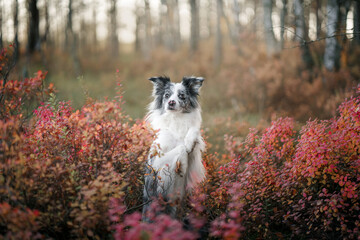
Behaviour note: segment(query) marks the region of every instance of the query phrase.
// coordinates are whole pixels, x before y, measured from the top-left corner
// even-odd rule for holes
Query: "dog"
[[[175,203],[182,200],[186,191],[193,188],[205,178],[205,169],[202,163],[202,157],[201,155],[205,148],[205,144],[200,132],[202,119],[201,114],[201,109],[198,100],[199,92],[204,80],[202,77],[184,77],[181,83],[172,83],[168,77],[162,76],[160,77],[153,77],[149,79],[153,84],[153,90],[152,95],[154,99],[149,106],[149,111],[145,118],[154,130],[157,130],[156,139],[153,143],[150,151],[157,154],[149,156],[145,173],[144,197],[143,210],[143,221],[149,220],[146,216],[151,204],[152,199],[157,199],[161,198],[173,204],[167,204],[164,212],[175,218],[177,208]]]

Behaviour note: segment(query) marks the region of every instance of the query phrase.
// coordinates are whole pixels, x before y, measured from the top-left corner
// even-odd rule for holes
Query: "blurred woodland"
[[[250,1],[242,0],[216,0],[212,1],[196,0],[139,0],[133,1],[111,0],[104,1],[88,0],[47,1],[43,0],[2,0],[0,4],[0,44],[5,47],[12,43],[13,49],[12,63],[15,67],[15,78],[25,78],[39,69],[49,72],[45,81],[54,83],[59,98],[72,101],[74,108],[80,108],[89,97],[97,99],[116,95],[114,88],[117,75],[124,85],[125,110],[133,118],[143,118],[152,88],[145,79],[155,75],[167,75],[179,82],[183,75],[199,75],[207,79],[201,96],[206,129],[221,137],[231,129],[245,129],[278,116],[290,116],[300,121],[316,118],[325,119],[333,115],[337,107],[344,97],[348,96],[360,78],[359,61],[360,57],[360,2],[348,0],[261,0]]]
[[[211,1],[199,0],[63,0],[0,0],[0,165],[0,239],[267,239],[360,239],[360,5],[359,0],[215,0]],[[144,167],[156,134],[142,119],[149,104],[152,86],[147,78],[165,74],[178,83],[184,75],[203,76],[205,80],[200,96],[203,113],[203,136],[208,146],[202,157],[208,177],[185,197],[175,220],[166,214],[158,214],[157,210],[169,203],[160,197],[155,200],[150,223],[140,221],[143,203]]]

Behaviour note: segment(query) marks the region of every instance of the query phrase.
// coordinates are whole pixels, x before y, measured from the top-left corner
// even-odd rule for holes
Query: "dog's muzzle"
[[[168,109],[171,110],[175,110],[176,103],[175,100],[170,100],[168,103]]]

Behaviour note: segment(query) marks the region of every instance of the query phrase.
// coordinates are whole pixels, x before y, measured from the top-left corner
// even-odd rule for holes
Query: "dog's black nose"
[[[177,103],[173,100],[171,100],[168,102],[169,106],[174,107],[176,104]]]

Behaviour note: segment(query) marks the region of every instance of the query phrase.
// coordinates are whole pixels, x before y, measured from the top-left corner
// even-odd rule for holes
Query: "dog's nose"
[[[168,102],[169,106],[174,107],[176,104],[175,100],[171,100]]]

